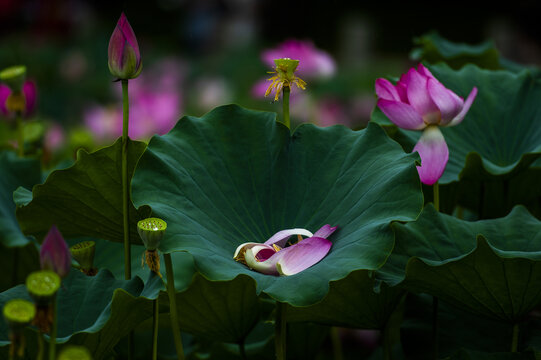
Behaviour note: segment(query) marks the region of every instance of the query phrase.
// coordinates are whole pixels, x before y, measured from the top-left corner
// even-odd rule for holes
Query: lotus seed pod
[[[66,346],[61,352],[59,355],[58,360],[92,360],[92,357],[90,353],[86,347],[82,346],[69,345],[71,346]]]
[[[17,66],[12,66],[0,71],[0,80],[5,83],[10,87],[13,92],[19,93],[22,91],[23,85],[25,81],[26,75],[26,66],[19,65]]]
[[[276,66],[276,70],[278,74],[279,75],[286,78],[287,79],[291,79],[294,77],[294,73],[297,68],[299,64],[299,60],[295,60],[288,58],[282,58],[280,59],[275,59],[274,62]]]
[[[14,299],[7,302],[4,306],[3,311],[3,315],[12,331],[16,331],[20,330],[31,323],[36,313],[36,309],[34,304],[26,300],[20,299]]]
[[[151,251],[156,250],[159,246],[164,234],[167,227],[167,223],[163,220],[158,218],[148,218],[138,222],[137,227],[138,232],[147,250]]]
[[[93,269],[93,264],[95,253],[95,241],[83,241],[85,242],[78,243],[70,247],[70,251],[73,257],[80,265],[82,270],[89,270]]]
[[[41,270],[31,273],[26,280],[26,285],[28,292],[35,301],[37,305],[49,304],[60,287],[61,281],[59,275],[50,270]]]

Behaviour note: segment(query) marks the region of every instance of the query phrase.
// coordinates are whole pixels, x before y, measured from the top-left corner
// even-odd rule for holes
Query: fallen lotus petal
[[[437,126],[429,126],[424,130],[422,135],[413,150],[418,152],[421,158],[421,165],[417,167],[421,181],[427,185],[432,185],[437,182],[444,172],[449,156],[449,150],[442,133]]]
[[[234,259],[245,264],[252,269],[265,274],[274,275],[293,275],[302,271],[312,266],[324,258],[333,244],[326,238],[332,234],[337,228],[327,224],[318,230],[315,235],[305,229],[296,228],[279,231],[264,243],[243,243],[235,250]],[[298,236],[297,242],[287,246],[287,241],[293,234]],[[303,239],[303,235],[309,238]]]

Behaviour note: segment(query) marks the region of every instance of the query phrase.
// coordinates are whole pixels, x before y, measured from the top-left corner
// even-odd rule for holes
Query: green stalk
[[[170,254],[164,254],[164,259],[166,267],[167,285],[167,290],[169,298],[170,306],[171,324],[174,337],[175,346],[178,360],[185,360],[182,342],[178,318],[178,310],[176,304],[176,298],[174,280],[174,276],[172,262]]]
[[[518,348],[519,330],[519,324],[517,323],[516,322],[513,326],[513,332],[512,339],[511,352],[518,352]]]
[[[440,211],[439,191],[439,184],[437,181],[433,186],[433,190],[434,194],[433,199],[433,203],[436,210],[436,211]]]
[[[433,295],[433,317],[432,321],[433,341],[433,351],[434,359],[438,359],[439,353],[439,334],[438,336],[439,328],[438,309],[439,305],[439,301],[437,297]],[[433,201],[435,209],[439,212],[440,208],[439,189],[439,183],[437,182],[433,185],[434,197]]]
[[[131,248],[129,236],[129,205],[129,190],[127,165],[129,118],[128,79],[121,79],[122,87],[123,115],[122,151],[121,157],[122,165],[122,184],[123,206],[123,235],[125,271],[125,280],[131,280]],[[134,359],[134,334],[131,330],[128,336],[128,359]]]
[[[154,299],[156,300],[153,300],[153,330],[152,337],[153,341],[152,346],[152,360],[157,360],[158,338],[158,334],[159,312],[159,306],[158,299]]]
[[[53,310],[53,320],[52,327],[50,335],[49,344],[49,359],[51,360],[56,359],[56,341],[58,324],[57,319],[57,300],[55,295],[51,305]]]
[[[37,339],[38,337],[38,350],[36,360],[43,360],[44,358],[44,343],[43,334],[42,332],[38,330]]]
[[[239,347],[239,352],[242,360],[246,360],[248,359],[246,354],[245,347],[245,343],[243,339],[238,345]]]
[[[333,352],[333,359],[336,360],[342,360],[343,358],[343,354],[341,341],[338,329],[338,327],[332,327],[330,331],[331,340]]]
[[[24,125],[21,112],[17,110],[16,115],[16,124],[17,130],[18,148],[17,152],[19,157],[24,157]]]
[[[284,85],[283,90],[283,120],[285,125],[289,128],[290,128],[289,104],[290,92],[290,87]]]
[[[287,305],[284,303],[276,301],[276,306],[275,331],[275,351],[277,360],[286,360],[286,324],[287,326],[286,313]]]

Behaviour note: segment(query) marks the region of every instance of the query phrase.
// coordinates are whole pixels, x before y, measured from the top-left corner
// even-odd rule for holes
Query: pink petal
[[[449,156],[449,151],[443,135],[437,126],[428,126],[423,132],[421,137],[415,146],[413,152],[417,151],[421,158],[421,166],[416,166],[422,183],[428,185],[432,185],[438,181],[444,172]]]
[[[264,274],[273,275],[278,275],[278,271],[276,268],[276,263],[279,258],[277,255],[285,250],[285,249],[278,252],[274,251],[274,255],[273,255],[262,261],[258,260],[258,256],[257,256],[260,251],[264,251],[272,249],[272,247],[265,245],[259,244],[251,248],[247,249],[244,255],[247,266],[252,269],[256,271]],[[285,248],[287,249],[291,247]]]
[[[28,116],[32,114],[35,109],[37,100],[37,89],[35,83],[31,81],[27,81],[23,84],[23,88],[22,90],[25,97],[26,107],[25,112],[25,116]]]
[[[426,123],[437,123],[440,119],[440,115],[439,110],[435,103],[432,100],[428,90],[428,77],[420,74],[414,69],[410,69],[407,75],[407,79],[406,83],[407,89],[407,96],[410,104],[422,117]]]
[[[383,99],[378,99],[377,105],[388,118],[396,125],[401,128],[409,130],[418,130],[423,129],[426,125],[423,120],[421,116],[411,105],[400,102],[387,100]]]
[[[400,96],[397,90],[393,84],[389,80],[382,78],[376,79],[375,87],[376,93],[379,98],[387,100],[401,101]]]
[[[264,243],[266,245],[271,245],[275,244],[283,248],[288,238],[293,235],[302,235],[308,237],[312,237],[313,235],[311,232],[305,229],[297,228],[289,229],[280,231],[275,234]]]
[[[418,67],[418,71],[420,74],[432,79],[437,80],[433,75],[423,64],[419,64]]]
[[[282,250],[275,255],[278,259],[275,264],[277,271],[282,275],[294,275],[312,266],[317,263],[326,256],[330,249],[332,244],[330,241],[319,237],[311,237]]]
[[[135,52],[137,60],[137,67],[139,66],[140,60],[140,53],[138,43],[134,32],[127,18],[123,12],[122,12],[119,20],[118,21],[117,25],[120,29],[123,35],[125,40],[131,45]]]
[[[4,84],[0,84],[0,111],[1,111],[3,115],[8,115],[8,111],[6,107],[6,103],[7,99],[11,93],[11,89],[6,85]]]
[[[453,92],[445,87],[438,81],[434,79],[428,79],[428,90],[431,97],[433,101],[439,109],[441,116],[441,122],[442,126],[447,124],[459,114],[465,102]]]
[[[327,238],[333,233],[336,231],[337,227],[337,226],[332,227],[328,224],[326,224],[317,231],[314,233],[313,237],[318,237],[326,239]]]
[[[249,242],[248,243],[244,243],[238,246],[235,252],[233,257],[236,258],[241,251],[241,250],[245,249],[246,250],[253,248],[254,246],[261,245],[261,243]]]
[[[460,112],[453,120],[446,125],[447,126],[454,126],[462,122],[466,114],[469,110],[472,104],[475,99],[478,92],[477,88],[475,87],[474,87],[468,96],[461,111]]]

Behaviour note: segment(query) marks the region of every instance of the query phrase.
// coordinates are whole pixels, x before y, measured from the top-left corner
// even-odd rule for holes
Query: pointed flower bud
[[[45,270],[51,270],[57,273],[62,278],[67,276],[71,267],[71,255],[67,245],[57,227],[53,225],[42,244],[40,251],[40,260],[41,268]]]
[[[58,360],[92,360],[92,357],[90,353],[87,348],[83,346],[70,345],[65,347],[59,355]]]
[[[94,276],[97,272],[97,269],[94,268],[93,264],[95,253],[95,241],[83,241],[85,242],[78,243],[70,247],[71,254],[75,260],[79,263],[81,271],[90,276]]]
[[[167,223],[163,220],[158,218],[148,218],[138,222],[138,232],[147,250],[156,250],[159,246],[164,234],[167,227]]]
[[[142,69],[142,62],[140,53],[138,43],[133,30],[128,21],[124,13],[122,13],[109,42],[108,53],[108,63],[111,74],[119,79],[132,79],[137,77],[140,73]]]
[[[0,72],[0,80],[6,84],[10,87],[12,91],[17,92],[21,92],[25,81],[26,75],[26,66],[20,65],[9,67]]]

